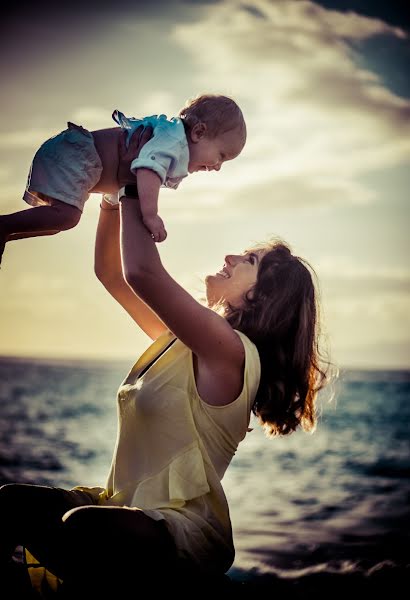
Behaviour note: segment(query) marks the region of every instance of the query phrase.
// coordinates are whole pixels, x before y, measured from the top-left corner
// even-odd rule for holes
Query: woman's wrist
[[[101,202],[100,203],[100,207],[102,210],[113,211],[118,211],[119,209],[119,204],[112,204],[112,203],[105,200],[103,195]]]

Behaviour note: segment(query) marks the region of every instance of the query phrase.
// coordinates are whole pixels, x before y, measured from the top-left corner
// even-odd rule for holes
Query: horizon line
[[[94,363],[135,363],[144,350],[142,350],[136,359],[125,356],[116,356],[80,355],[52,356],[46,355],[42,355],[6,354],[0,354],[0,361],[11,361],[18,362],[29,361],[31,362],[63,364],[74,363],[78,365],[83,362]],[[410,371],[410,365],[399,365],[363,364],[358,363],[356,364],[336,364],[340,371]]]

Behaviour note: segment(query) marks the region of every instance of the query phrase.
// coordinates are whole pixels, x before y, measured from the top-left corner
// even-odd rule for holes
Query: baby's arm
[[[160,177],[152,170],[145,168],[138,168],[136,176],[137,178],[138,193],[143,220],[144,224],[151,233],[155,242],[161,242],[165,240],[167,235],[162,219],[158,214],[158,200],[161,183]]]

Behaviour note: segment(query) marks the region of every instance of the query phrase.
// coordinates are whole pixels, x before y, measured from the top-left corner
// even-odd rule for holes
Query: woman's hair
[[[184,108],[178,113],[189,132],[196,124],[201,122],[206,124],[208,133],[210,137],[215,137],[228,131],[239,128],[245,139],[246,135],[246,127],[243,115],[241,110],[234,100],[226,96],[221,95],[207,94],[189,100]]]
[[[323,359],[319,345],[320,332],[318,295],[312,278],[317,276],[307,261],[293,255],[287,244],[280,240],[274,240],[253,249],[267,251],[260,261],[256,284],[247,292],[242,308],[225,306],[225,317],[233,328],[240,330],[254,342],[258,350],[261,363],[261,379],[252,411],[258,418],[268,435],[284,435],[293,432],[300,426],[306,431],[314,431],[316,424],[316,399],[318,392],[327,382],[327,374],[323,369],[330,362]]]

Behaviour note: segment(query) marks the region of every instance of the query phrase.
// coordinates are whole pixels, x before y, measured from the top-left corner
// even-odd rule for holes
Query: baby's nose
[[[214,170],[219,171],[221,169],[221,165],[219,162],[217,165],[213,166],[213,168]]]

